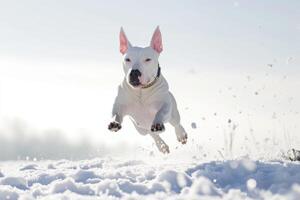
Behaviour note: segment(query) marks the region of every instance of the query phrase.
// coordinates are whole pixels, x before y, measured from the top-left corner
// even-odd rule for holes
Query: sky
[[[285,139],[299,132],[300,95],[297,91],[300,85],[300,2],[296,0],[278,1],[243,0],[239,1],[190,0],[186,1],[132,1],[98,1],[94,0],[82,1],[75,0],[47,1],[30,0],[26,1],[8,1],[0,0],[0,117],[0,134],[8,136],[15,130],[16,124],[24,124],[32,129],[29,133],[45,134],[45,130],[53,129],[62,131],[63,135],[69,139],[79,140],[84,136],[93,142],[100,141],[110,145],[123,141],[142,144],[144,142],[151,146],[151,142],[138,136],[129,120],[125,122],[127,127],[118,137],[107,135],[106,128],[117,87],[123,77],[118,37],[121,25],[134,46],[148,46],[154,29],[159,25],[162,33],[164,49],[160,57],[162,72],[169,82],[172,91],[177,99],[184,123],[188,130],[193,133],[202,132],[204,136],[192,135],[193,139],[209,143],[213,137],[222,145],[224,133],[230,133],[232,127],[228,127],[227,120],[231,119],[239,126],[240,140],[253,138],[252,133],[254,128],[257,138],[277,140],[284,138],[289,148],[293,145],[300,147],[299,140]],[[195,121],[199,127],[195,130],[189,125]],[[128,141],[127,131],[133,140]]]
[[[0,39],[0,51],[2,59],[25,60],[31,60],[45,62],[90,62],[119,64],[118,39],[118,32],[122,25],[133,44],[146,47],[156,26],[160,25],[163,35],[165,52],[163,52],[162,61],[180,67],[199,67],[214,68],[218,70],[230,68],[249,68],[254,66],[260,66],[276,61],[284,63],[290,57],[299,59],[300,25],[300,3],[296,0],[281,1],[277,0],[271,2],[267,1],[186,1],[176,2],[167,0],[167,1],[102,1],[91,0],[87,1],[70,0],[56,1],[0,1],[0,24],[1,28]]]

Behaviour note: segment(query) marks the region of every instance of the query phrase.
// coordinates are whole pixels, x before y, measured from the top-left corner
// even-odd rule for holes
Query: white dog
[[[120,51],[123,56],[123,67],[125,74],[124,80],[119,87],[117,96],[114,103],[112,113],[114,121],[109,124],[108,129],[115,132],[121,129],[121,125],[124,116],[128,115],[132,120],[138,132],[143,135],[149,134],[154,140],[159,150],[163,153],[169,153],[169,147],[161,138],[158,133],[165,131],[164,124],[168,122],[175,128],[175,131],[178,141],[184,144],[187,142],[187,134],[180,123],[180,118],[175,99],[169,90],[168,83],[162,75],[158,60],[159,56],[163,49],[161,33],[158,26],[152,37],[151,43],[149,47],[142,48],[140,47],[133,47],[128,40],[122,28],[120,32]]]

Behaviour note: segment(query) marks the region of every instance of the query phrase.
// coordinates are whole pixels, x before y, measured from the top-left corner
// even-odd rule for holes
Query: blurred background
[[[160,155],[149,136],[140,136],[135,130],[129,119],[125,119],[123,129],[117,133],[110,133],[107,128],[111,115],[111,111],[118,85],[123,79],[118,37],[122,25],[132,44],[138,46],[148,46],[155,27],[159,25],[162,31],[164,50],[159,58],[162,72],[169,82],[170,88],[177,100],[183,124],[190,136],[187,146],[182,146],[177,143],[173,129],[169,126],[162,136],[170,147],[172,156],[180,154],[185,156],[203,159],[218,159],[242,156],[265,158],[272,158],[291,148],[300,148],[300,11],[300,2],[296,0],[278,1],[241,0],[237,1],[191,0],[179,2],[169,0],[163,1],[123,1],[119,0],[105,1],[92,0],[84,1],[75,0],[49,1],[30,0],[26,1],[8,1],[0,0],[0,160],[33,159],[80,159],[98,156],[151,155]]]

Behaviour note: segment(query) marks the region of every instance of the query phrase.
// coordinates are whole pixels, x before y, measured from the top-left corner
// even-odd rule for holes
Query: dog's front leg
[[[112,123],[111,121],[109,125],[108,124],[108,129],[111,131],[116,132],[122,128],[121,123],[122,125],[123,117],[123,110],[122,108],[123,106],[117,103],[114,103],[112,115],[113,117]]]
[[[164,103],[156,114],[151,127],[151,131],[154,132],[161,132],[165,130],[164,124],[163,123],[166,118],[166,117],[170,111],[170,104],[166,103]]]

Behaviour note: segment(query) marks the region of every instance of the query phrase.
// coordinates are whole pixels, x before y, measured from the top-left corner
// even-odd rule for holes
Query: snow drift
[[[162,160],[153,160],[156,158],[150,157],[146,160],[117,160],[112,158],[75,161],[64,160],[56,161],[40,161],[34,162],[30,161],[6,162],[1,163],[0,192],[0,199],[9,199],[13,200],[22,199],[114,199],[247,199],[300,199],[300,164],[282,161],[253,161],[246,159],[220,161],[202,162],[196,159],[187,162],[177,163],[170,159],[166,158]]]

